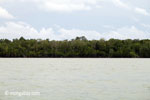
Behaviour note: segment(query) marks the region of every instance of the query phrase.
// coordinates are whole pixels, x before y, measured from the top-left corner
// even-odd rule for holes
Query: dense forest
[[[115,58],[140,58],[149,58],[150,56],[150,40],[139,40],[137,39],[133,40],[129,39],[123,40],[114,39],[106,40],[102,39],[98,40],[88,40],[83,36],[81,37],[75,37],[77,38],[70,40],[58,41],[52,40],[54,41],[49,41],[48,39],[44,40],[38,39],[25,39],[22,37],[19,39],[7,40],[9,39],[0,39],[0,57],[97,57],[108,58],[106,57]]]

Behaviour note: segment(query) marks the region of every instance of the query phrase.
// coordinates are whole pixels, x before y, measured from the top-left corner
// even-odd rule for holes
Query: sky
[[[72,39],[78,36],[84,36],[90,40],[94,40],[92,39],[98,40],[102,38],[107,39],[113,38],[118,39],[150,39],[150,0],[0,0],[0,39],[6,38],[11,40],[12,39],[23,37],[27,39],[42,39],[59,40]]]

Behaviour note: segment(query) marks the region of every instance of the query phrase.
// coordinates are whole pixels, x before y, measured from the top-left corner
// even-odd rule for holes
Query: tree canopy
[[[150,40],[147,39],[143,40],[134,39],[136,40],[127,39],[125,40],[114,39],[106,40],[102,39],[98,40],[88,40],[83,36],[81,37],[76,37],[75,39],[69,40],[57,41],[53,40],[51,41],[47,39],[46,40],[36,39],[25,39],[22,37],[19,39],[14,39],[11,41],[7,39],[0,39],[0,57],[92,57],[109,58],[107,57],[114,58],[150,58]]]

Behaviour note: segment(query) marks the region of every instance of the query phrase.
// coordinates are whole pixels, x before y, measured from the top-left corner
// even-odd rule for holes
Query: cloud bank
[[[85,36],[90,40],[94,39],[98,40],[102,38],[108,39],[112,38],[119,39],[145,39],[149,38],[150,40],[150,33],[146,32],[144,32],[138,29],[134,26],[128,27],[124,27],[116,30],[108,31],[110,32],[100,33],[96,31],[90,30],[68,29],[62,28],[60,27],[56,29],[54,28],[43,28],[39,31],[36,30],[36,29],[29,25],[25,23],[21,22],[6,22],[4,26],[0,26],[0,38],[5,38],[9,39],[20,38],[22,36],[28,39],[34,38],[39,39],[37,38],[42,39],[59,40],[72,39],[78,36]]]

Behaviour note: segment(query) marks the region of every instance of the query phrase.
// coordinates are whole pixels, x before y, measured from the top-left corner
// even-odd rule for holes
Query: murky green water
[[[77,59],[36,59],[31,59],[0,59],[0,100],[150,100],[150,59]],[[21,92],[25,91],[30,92],[40,92],[40,95],[24,95],[20,96],[16,95],[6,95],[6,91],[9,92]]]

